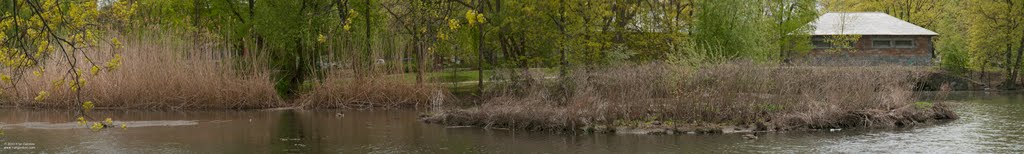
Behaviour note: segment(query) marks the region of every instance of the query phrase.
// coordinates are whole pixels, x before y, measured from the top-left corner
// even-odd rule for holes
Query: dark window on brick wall
[[[889,40],[885,39],[885,40],[876,39],[872,41],[872,47],[875,48],[890,48],[893,46],[891,40]]]
[[[912,40],[894,40],[894,47],[899,48],[914,48],[915,46],[914,41]]]
[[[872,39],[872,47],[875,48],[883,49],[888,48],[915,48],[916,46],[915,42],[914,42],[912,37],[904,37],[882,36],[877,36],[873,38]]]
[[[827,42],[822,39],[823,40],[813,40],[812,43],[813,44],[815,48],[823,49],[832,48],[832,46],[831,44]]]

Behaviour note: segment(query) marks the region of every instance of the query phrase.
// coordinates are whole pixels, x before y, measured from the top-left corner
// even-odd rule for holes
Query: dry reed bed
[[[502,90],[480,106],[466,109],[455,109],[434,113],[423,120],[435,123],[534,130],[589,130],[612,127],[690,129],[697,127],[748,126],[759,131],[862,127],[900,127],[943,119],[956,119],[956,115],[944,103],[914,103],[910,91],[916,80],[928,72],[914,67],[883,66],[873,67],[792,67],[737,65],[721,65],[697,68],[691,68],[652,64],[648,65],[628,65],[589,71],[576,71],[563,81],[541,80],[523,80],[530,83],[514,83],[521,90]],[[558,82],[566,82],[564,87]]]
[[[212,49],[204,49],[196,50],[169,43],[177,40],[128,39],[124,46],[115,52],[109,48],[99,48],[97,52],[89,51],[93,63],[83,62],[77,64],[82,71],[85,82],[81,89],[81,101],[93,101],[98,108],[184,109],[235,109],[276,107],[284,105],[283,101],[276,96],[268,70],[234,71],[238,64],[231,62],[233,57],[215,54]],[[47,64],[42,77],[29,76],[17,83],[19,87],[6,89],[18,93],[3,105],[8,106],[62,108],[77,108],[79,101],[68,82],[75,79],[67,74],[70,67],[66,62],[56,60]],[[115,69],[104,69],[95,75],[90,74],[90,69],[94,64],[104,68],[104,63],[111,59],[113,53],[120,53],[122,57],[122,65]],[[43,101],[32,100],[39,91],[46,91],[51,95]],[[76,55],[80,60],[85,56]],[[247,66],[255,69],[260,66]],[[61,56],[54,58],[65,58]]]
[[[79,108],[79,102],[92,101],[97,108],[132,109],[254,109],[288,107],[324,108],[373,107],[405,107],[425,104],[433,98],[450,98],[449,94],[442,88],[423,86],[396,79],[380,79],[369,77],[357,80],[354,76],[341,73],[326,76],[320,81],[310,81],[313,85],[311,89],[305,89],[299,97],[292,100],[283,100],[274,89],[274,81],[265,59],[258,56],[241,58],[213,45],[193,48],[190,41],[172,37],[162,38],[155,38],[151,36],[139,36],[134,39],[125,39],[124,47],[114,50],[109,47],[99,47],[88,52],[92,62],[83,61],[76,64],[82,71],[85,82],[79,95],[72,91],[69,82],[74,80],[68,73],[70,66],[63,60],[64,56],[52,57],[52,62],[45,64],[42,77],[33,76],[31,72],[39,69],[25,69],[24,78],[15,82],[16,86],[4,86],[0,106],[14,107],[67,108]],[[90,74],[90,68],[95,65],[103,68],[116,52],[122,56],[122,65],[115,69],[103,69],[96,75]],[[41,90],[50,94],[44,101],[33,100]],[[83,59],[84,55],[76,55],[76,58]]]

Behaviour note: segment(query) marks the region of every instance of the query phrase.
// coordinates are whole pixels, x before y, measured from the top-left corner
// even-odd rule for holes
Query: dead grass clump
[[[491,100],[492,103],[488,103],[481,106],[464,110],[450,111],[445,111],[439,114],[444,116],[444,118],[434,118],[428,119],[435,123],[443,123],[448,125],[467,126],[480,126],[494,128],[506,128],[526,130],[565,130],[573,128],[572,125],[575,120],[567,118],[567,114],[572,114],[572,112],[567,110],[568,108],[553,106],[536,100]],[[498,99],[508,99],[506,98],[495,98]]]
[[[852,113],[870,110],[880,110],[887,111],[906,106],[912,102],[911,91],[916,80],[926,73],[921,68],[896,66],[856,67],[819,67],[807,66],[785,67],[756,67],[737,65],[723,65],[710,67],[697,72],[686,85],[696,90],[684,91],[682,96],[694,99],[716,102],[715,108],[729,112],[719,112],[697,111],[695,115],[683,117],[695,117],[694,121],[720,122],[724,119],[731,119],[733,123],[769,123],[781,129],[800,128],[838,128],[863,126],[844,122],[840,118]]]
[[[613,122],[631,119],[641,119],[656,112],[666,111],[664,101],[670,99],[671,90],[676,86],[671,84],[675,78],[670,77],[678,74],[679,69],[671,69],[666,65],[655,64],[653,65],[626,65],[604,69],[572,72],[567,78],[555,79],[534,78],[517,81],[529,83],[500,83],[499,88],[490,90],[501,92],[493,94],[480,106],[467,109],[443,111],[425,119],[430,122],[441,123],[449,125],[468,125],[531,130],[569,130],[582,127],[600,125],[609,125]]]
[[[458,109],[441,112],[427,118],[426,121],[454,125],[465,125],[540,130],[571,130],[585,128],[616,126],[631,127],[675,127],[672,125],[757,125],[763,129],[780,130],[830,128],[907,126],[930,119],[947,119],[956,118],[946,105],[939,103],[926,106],[915,106],[911,93],[912,86],[925,72],[916,67],[883,66],[863,67],[820,67],[800,66],[794,67],[739,65],[730,64],[696,68],[672,66],[659,64],[626,65],[594,70],[578,70],[565,78],[552,80],[534,79],[537,83],[517,85],[531,85],[523,88],[529,90],[503,90],[513,92],[496,95],[486,100],[484,105],[468,109]]]
[[[182,41],[171,38],[159,38],[143,37],[134,39],[126,39],[124,48],[115,49],[100,47],[95,55],[88,55],[92,62],[83,60],[76,65],[81,69],[85,83],[81,90],[81,100],[77,100],[69,85],[73,79],[67,71],[70,67],[67,63],[53,62],[47,63],[42,77],[29,76],[17,83],[17,88],[7,88],[15,93],[6,95],[12,100],[2,104],[10,106],[27,106],[65,108],[78,108],[80,101],[93,101],[98,108],[188,109],[228,109],[263,108],[283,106],[283,101],[277,97],[267,69],[254,69],[247,71],[238,71],[234,68],[246,65],[250,68],[266,68],[257,63],[238,63],[231,55],[223,55],[214,48],[208,47],[197,49],[171,43]],[[94,66],[104,67],[104,62],[108,61],[117,52],[123,57],[120,67],[113,69],[104,69],[96,75],[90,75],[90,68]],[[47,91],[51,95],[41,102],[32,100],[39,91]],[[84,59],[86,55],[75,55],[75,58]]]

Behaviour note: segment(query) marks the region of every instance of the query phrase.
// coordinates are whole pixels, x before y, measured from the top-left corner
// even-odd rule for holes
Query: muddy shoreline
[[[748,133],[784,132],[795,131],[839,131],[845,129],[883,129],[908,128],[938,124],[959,119],[958,115],[951,110],[952,106],[947,103],[936,103],[935,105],[925,108],[915,105],[909,105],[888,111],[868,110],[845,113],[835,121],[829,121],[821,123],[811,123],[788,125],[771,121],[787,121],[793,119],[777,118],[770,119],[766,122],[743,124],[689,123],[677,123],[671,120],[644,121],[633,124],[588,124],[575,127],[558,128],[546,127],[523,127],[508,123],[483,122],[465,117],[466,113],[461,113],[457,111],[449,111],[432,115],[424,114],[420,116],[420,122],[458,127],[478,127],[486,129],[492,129],[564,132],[578,132],[600,134],[623,134],[656,135],[701,134],[725,134]]]

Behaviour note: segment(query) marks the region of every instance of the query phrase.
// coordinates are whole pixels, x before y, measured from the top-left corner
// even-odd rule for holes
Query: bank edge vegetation
[[[919,71],[868,67],[807,67],[777,66],[782,60],[799,58],[810,49],[807,24],[823,12],[868,11],[884,12],[942,34],[935,40],[941,70],[971,77],[995,73],[1003,75],[1005,88],[1017,86],[1024,41],[1024,1],[948,0],[899,1],[893,0],[669,0],[665,1],[585,0],[299,0],[295,1],[135,0],[106,1],[0,0],[0,59],[3,63],[4,106],[40,106],[88,110],[95,107],[172,109],[304,107],[368,107],[426,105],[439,97],[452,98],[448,87],[429,81],[429,72],[458,71],[478,71],[475,91],[462,101],[476,102],[477,106],[436,113],[448,123],[488,124],[509,127],[532,127],[581,126],[598,121],[612,124],[652,117],[680,122],[739,123],[802,123],[813,126],[857,126],[835,120],[851,116],[876,117],[907,110],[906,114],[942,113],[951,118],[945,105],[938,104],[915,111],[906,84],[919,76],[904,73]],[[527,115],[551,115],[522,126],[489,116],[497,114],[512,119]],[[557,68],[556,78],[539,77],[530,68]],[[872,76],[885,76],[888,84],[857,85]],[[604,108],[619,106],[669,106],[665,108],[627,107],[628,111],[610,111]],[[541,113],[508,112],[510,108],[531,109]],[[496,75],[484,77],[484,70],[497,71]],[[887,118],[860,118],[862,123]],[[415,74],[415,81],[404,78],[404,74]],[[535,106],[552,106],[541,111]],[[821,106],[827,110],[810,110]]]

